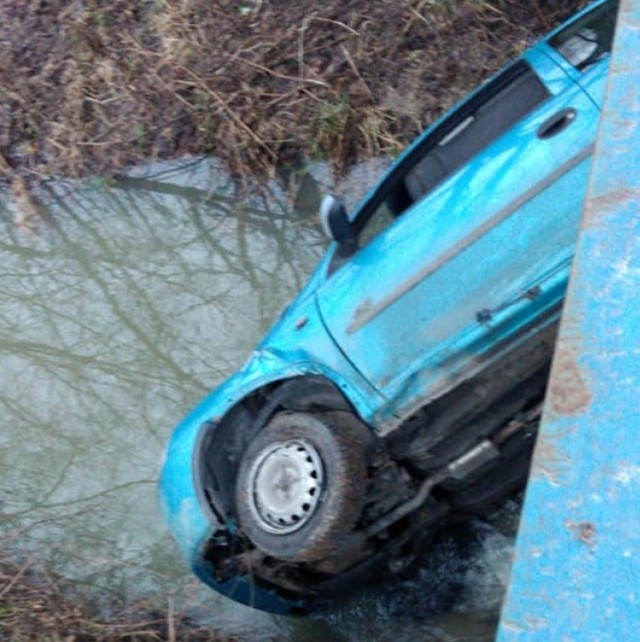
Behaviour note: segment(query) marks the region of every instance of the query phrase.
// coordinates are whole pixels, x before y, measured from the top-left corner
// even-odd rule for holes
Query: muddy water
[[[438,640],[490,639],[509,564],[514,514],[510,509],[491,525],[478,525],[475,550],[446,541],[433,567],[422,569],[412,581],[395,588],[367,590],[325,610],[315,622],[271,617],[230,603],[199,585],[185,569],[155,510],[155,481],[162,450],[175,423],[213,386],[239,366],[282,307],[296,294],[327,245],[313,216],[320,189],[308,178],[294,199],[277,189],[238,202],[229,179],[210,160],[144,168],[118,184],[51,184],[31,216],[17,210],[35,205],[0,198],[0,512],[1,544],[15,555],[31,554],[106,604],[116,595],[122,601],[162,594],[196,617],[211,617],[212,625],[249,639],[306,640],[344,639],[395,640],[429,639]],[[454,592],[453,614],[434,618],[438,600]],[[353,177],[354,191],[362,191],[363,177]]]

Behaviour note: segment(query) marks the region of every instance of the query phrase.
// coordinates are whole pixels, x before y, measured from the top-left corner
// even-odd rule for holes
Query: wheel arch
[[[362,409],[369,415],[371,410],[369,403],[364,404],[358,391],[341,377],[325,373],[297,371],[284,373],[271,379],[264,380],[233,400],[222,414],[202,423],[200,427],[194,450],[193,472],[195,485],[203,507],[215,521],[223,523],[233,533],[236,528],[233,500],[236,477],[242,456],[249,442],[269,421],[276,413],[285,410],[306,412],[321,411],[347,411],[353,413],[366,425],[371,425],[362,415]]]

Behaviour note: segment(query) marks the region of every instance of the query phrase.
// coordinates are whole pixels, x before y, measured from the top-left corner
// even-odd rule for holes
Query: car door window
[[[419,200],[433,189],[445,178],[450,175],[531,111],[548,96],[548,92],[533,70],[522,60],[518,65],[517,71],[509,81],[496,92],[487,96],[485,100],[475,105],[474,111],[456,124],[452,131],[443,136],[418,165],[408,173],[404,181],[410,196],[415,201]]]
[[[467,102],[435,129],[395,174],[372,198],[373,205],[358,218],[358,244],[363,247],[389,225],[408,207],[421,200],[452,174],[509,129],[549,96],[549,92],[526,61],[520,60],[484,86]]]
[[[611,0],[590,12],[553,36],[548,41],[550,45],[578,70],[584,71],[611,51],[619,2],[615,0]]]

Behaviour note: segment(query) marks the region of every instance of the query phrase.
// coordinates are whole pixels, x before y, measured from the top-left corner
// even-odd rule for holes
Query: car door
[[[348,359],[388,399],[397,399],[396,413],[408,412],[417,398],[439,393],[469,373],[482,355],[522,329],[561,299],[578,227],[598,115],[596,105],[582,89],[545,54],[533,48],[519,64],[543,81],[546,96],[511,125],[507,101],[518,101],[509,77],[512,67],[492,81],[500,91],[480,90],[481,98],[463,104],[435,130],[448,132],[430,146],[420,162],[401,163],[371,196],[375,211],[365,203],[358,216],[360,249],[332,273],[317,293],[317,305],[326,328]],[[506,120],[509,126],[480,147],[467,159],[454,147],[466,121],[493,100],[496,118]],[[405,210],[391,211],[390,223],[382,226],[377,219],[392,210],[400,183],[404,188]],[[437,167],[435,180],[422,165],[447,165],[449,169]],[[440,155],[452,144],[453,152],[441,162]],[[420,144],[408,154],[410,159],[420,153]],[[421,183],[426,193],[421,197],[415,183]]]

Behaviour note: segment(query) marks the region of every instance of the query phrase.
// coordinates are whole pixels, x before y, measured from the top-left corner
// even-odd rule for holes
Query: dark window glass
[[[463,115],[462,119],[457,118],[453,126],[435,145],[405,178],[405,184],[411,198],[416,201],[428,193],[446,177],[455,171],[510,128],[548,97],[548,91],[527,63],[522,61],[518,63],[519,71],[509,82],[474,105],[471,112]]]
[[[611,51],[615,28],[619,0],[611,0],[590,12],[549,39],[549,44],[554,48],[570,63],[579,70],[585,69]]]
[[[526,61],[520,60],[481,88],[476,95],[457,109],[447,120],[440,124],[407,161],[387,182],[371,200],[369,212],[365,211],[359,222],[358,244],[364,246],[384,229],[411,204],[423,198],[440,183],[518,122],[549,96],[549,92]]]

